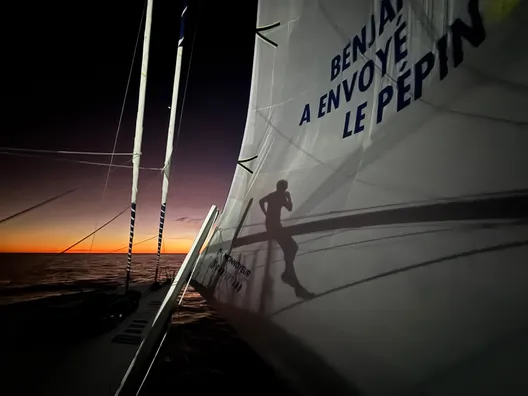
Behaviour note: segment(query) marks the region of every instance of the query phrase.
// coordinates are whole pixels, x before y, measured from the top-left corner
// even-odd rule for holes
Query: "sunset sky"
[[[22,2],[3,12],[9,15],[11,30],[2,54],[5,66],[3,88],[0,92],[4,108],[0,139],[0,220],[70,189],[76,189],[73,193],[36,210],[0,224],[0,252],[42,252],[61,251],[85,236],[130,205],[132,169],[112,170],[105,196],[102,200],[107,168],[56,160],[62,159],[107,162],[110,157],[84,157],[52,154],[6,155],[6,148],[111,152],[144,3],[140,0],[57,3],[43,2],[32,4],[30,10]],[[223,207],[236,164],[244,127],[249,94],[256,14],[256,1],[229,3],[206,0],[191,0],[186,28],[180,98],[189,79],[179,142],[173,160],[164,239],[166,252],[186,252],[211,204]],[[160,168],[163,164],[182,1],[156,1],[154,5],[141,166]],[[161,176],[159,172],[144,170],[140,175],[135,243],[157,235],[161,194]],[[132,152],[142,46],[139,45],[116,152]],[[128,241],[129,211],[95,236],[93,252],[125,251]],[[134,252],[155,252],[156,238],[136,246]],[[92,241],[90,237],[71,251],[89,251]],[[190,75],[187,74],[194,32],[197,27]],[[129,157],[116,157],[114,163],[125,163]]]

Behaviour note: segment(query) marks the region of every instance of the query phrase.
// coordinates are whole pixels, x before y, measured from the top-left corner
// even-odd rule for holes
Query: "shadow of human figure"
[[[285,270],[281,276],[282,281],[286,284],[294,288],[296,296],[305,299],[311,298],[315,295],[309,292],[302,286],[297,277],[294,265],[294,260],[298,249],[298,245],[287,230],[281,226],[281,211],[283,206],[291,213],[293,205],[290,194],[287,190],[288,184],[286,180],[279,180],[276,185],[276,191],[273,192],[260,199],[259,204],[266,218],[265,225],[269,238],[277,241],[283,253],[285,264]]]

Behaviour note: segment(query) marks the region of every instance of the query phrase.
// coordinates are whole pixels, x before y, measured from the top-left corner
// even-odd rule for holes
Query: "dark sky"
[[[4,9],[5,23],[9,25],[8,36],[4,36],[3,59],[4,83],[1,91],[3,107],[0,147],[37,149],[111,152],[116,132],[131,62],[144,4],[142,0],[49,2],[19,2]],[[211,204],[223,206],[236,164],[244,128],[249,97],[256,14],[256,0],[246,0],[233,4],[210,0],[190,0],[186,22],[180,100],[187,86],[180,136],[173,160],[166,232],[167,251],[185,251]],[[73,188],[78,188],[74,193],[34,211],[0,225],[0,251],[60,251],[108,220],[129,204],[132,169],[119,169],[111,172],[107,189],[102,200],[107,168],[57,160],[57,158],[103,162],[109,161],[109,157],[86,157],[31,153],[38,158],[0,154],[0,219]],[[161,167],[164,159],[182,1],[158,1],[154,1],[141,166]],[[140,175],[136,242],[157,234],[161,194],[161,178],[157,172],[143,170]],[[132,152],[137,106],[142,45],[141,34],[116,152]],[[93,250],[104,251],[117,249],[127,244],[129,216],[127,212],[95,238]],[[138,251],[154,250],[155,240],[143,245]],[[87,251],[91,244],[89,240],[76,248]],[[116,157],[115,163],[124,163],[129,157]],[[191,69],[187,74],[192,51]]]

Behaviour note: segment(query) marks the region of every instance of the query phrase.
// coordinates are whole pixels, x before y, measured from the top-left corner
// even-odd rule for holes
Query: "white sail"
[[[250,102],[240,159],[255,158],[238,167],[217,229],[194,276],[194,285],[226,316],[248,342],[306,394],[347,393],[354,389],[366,394],[460,394],[501,393],[511,385],[527,388],[524,372],[528,367],[522,356],[528,345],[526,335],[528,298],[526,257],[528,240],[527,214],[528,168],[528,59],[525,41],[528,36],[528,3],[523,1],[341,0],[260,0]]]
[[[181,65],[183,54],[184,28],[184,18],[188,7],[184,5],[180,21],[180,34],[178,42],[174,80],[170,115],[165,158],[163,172],[162,192],[159,229],[158,235],[157,256],[155,275],[154,281],[156,282],[158,278],[161,251],[164,225],[166,212],[166,206],[168,193],[171,165],[172,161],[174,134],[176,119],[179,86],[181,71]]]
[[[152,22],[152,18],[153,0],[148,0],[147,5],[144,36],[143,43],[143,51],[141,69],[140,85],[136,123],[132,161],[133,167],[132,189],[131,196],[131,208],[130,231],[127,262],[126,273],[126,278],[125,289],[128,290],[130,279],[135,220],[136,216],[136,206],[138,187],[143,129],[143,124],[145,101],[147,78],[150,38],[150,34]]]

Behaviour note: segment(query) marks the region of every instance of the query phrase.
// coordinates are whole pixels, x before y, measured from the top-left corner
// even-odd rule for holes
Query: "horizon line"
[[[63,253],[60,251],[0,251],[0,254],[58,254],[56,255],[63,254],[123,254],[127,255],[127,252],[103,251],[97,251],[82,250],[78,251],[70,251]],[[188,254],[188,252],[165,252],[160,255],[175,254]],[[135,252],[131,255],[138,254],[149,254],[156,255],[158,252]]]

